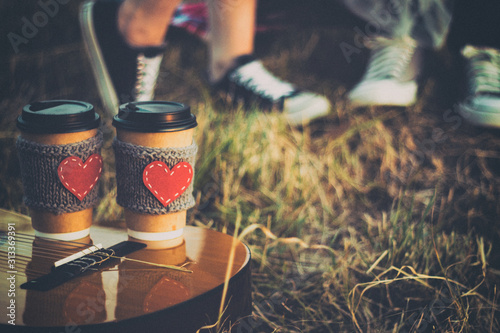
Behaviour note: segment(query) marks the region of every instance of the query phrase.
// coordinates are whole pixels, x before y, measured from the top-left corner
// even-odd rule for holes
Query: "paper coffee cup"
[[[75,161],[79,159],[84,163],[86,158],[81,152],[83,148],[78,144],[85,143],[85,151],[100,152],[100,144],[98,139],[100,120],[92,105],[84,102],[64,100],[52,100],[33,103],[25,106],[17,121],[17,126],[22,131],[17,144],[20,157],[21,171],[26,203],[29,207],[33,226],[36,236],[70,241],[84,239],[89,236],[89,229],[92,223],[93,207],[96,198],[97,184],[89,184],[90,189],[81,193],[67,180],[67,187],[74,188],[76,195],[70,192],[58,175],[58,169],[65,158],[74,157]],[[37,158],[40,158],[40,168],[45,168],[43,172],[37,169]],[[72,161],[69,165],[77,163]]]
[[[142,102],[128,103],[121,106],[118,115],[114,116],[113,124],[116,128],[117,134],[117,141],[134,145],[134,149],[151,148],[181,148],[193,145],[193,139],[194,129],[197,125],[196,118],[190,111],[189,107],[179,103],[156,101]],[[168,248],[180,245],[183,241],[183,229],[186,224],[186,209],[182,210],[156,214],[148,213],[123,205],[125,218],[129,236],[132,240],[146,242],[149,248]],[[142,168],[155,159],[151,157],[145,164],[139,166],[140,170],[134,170],[134,177],[127,173],[121,173],[119,160],[117,155],[117,167],[118,200],[125,195],[122,190],[129,190],[129,185],[119,185],[127,180],[118,178],[138,178],[145,172]],[[148,190],[142,179],[135,184],[142,192],[142,196],[152,196],[152,190]],[[129,205],[135,207],[134,202]]]

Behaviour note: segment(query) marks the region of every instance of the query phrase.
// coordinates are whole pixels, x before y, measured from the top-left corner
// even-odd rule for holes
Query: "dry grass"
[[[199,146],[195,185],[198,204],[189,214],[189,223],[232,233],[238,220],[242,223],[240,233],[253,252],[253,289],[254,311],[252,317],[243,319],[239,332],[496,332],[500,330],[497,284],[500,276],[499,253],[500,140],[497,131],[479,129],[468,125],[453,109],[453,93],[456,88],[449,55],[445,52],[433,58],[432,70],[423,87],[419,104],[408,108],[371,108],[353,109],[346,100],[345,93],[362,72],[366,51],[348,65],[337,46],[340,41],[352,41],[352,27],[301,28],[257,39],[257,52],[274,72],[328,96],[334,105],[332,114],[325,119],[300,129],[289,127],[279,115],[228,109],[211,97],[202,79],[206,54],[205,47],[195,40],[173,39],[162,68],[157,98],[189,103],[199,122],[195,138]],[[21,197],[17,158],[12,146],[17,134],[13,122],[23,104],[36,99],[67,98],[84,100],[100,107],[83,49],[78,41],[51,47],[38,47],[34,40],[31,51],[9,57],[9,94],[1,100],[0,165],[0,206],[26,213]],[[103,152],[107,170],[101,186],[102,200],[95,213],[98,223],[120,225],[121,208],[116,205],[113,157],[110,143],[114,133],[107,118],[106,142]],[[43,44],[44,36],[41,32],[37,42]],[[74,9],[68,9],[67,15],[75,15]]]
[[[481,327],[494,331],[498,326],[495,282],[499,272],[489,268],[492,246],[480,233],[457,231],[445,221],[458,222],[465,217],[453,209],[454,199],[442,182],[433,181],[442,177],[422,167],[416,171],[415,181],[425,182],[427,187],[413,185],[411,180],[396,185],[383,177],[392,165],[411,164],[411,151],[406,147],[393,147],[398,140],[391,135],[383,120],[401,116],[389,112],[352,126],[339,136],[313,136],[309,127],[303,130],[291,129],[276,115],[233,113],[227,116],[205,108],[199,115],[198,141],[201,145],[198,179],[199,207],[193,214],[196,223],[231,230],[239,210],[243,212],[243,223],[249,229],[244,238],[251,247],[255,261],[254,284],[255,317],[243,325],[254,325],[256,330],[301,331],[424,331],[434,326],[437,331],[474,331]],[[366,144],[358,144],[353,153],[352,142],[361,140]]]

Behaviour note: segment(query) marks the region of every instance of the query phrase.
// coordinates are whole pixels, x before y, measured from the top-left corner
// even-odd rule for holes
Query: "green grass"
[[[446,231],[448,225],[437,220],[458,217],[447,214],[448,204],[441,201],[439,212],[435,205],[444,185],[412,190],[409,182],[393,193],[391,204],[382,209],[376,209],[371,196],[387,188],[379,174],[374,178],[362,169],[394,151],[394,139],[387,135],[383,119],[389,116],[375,117],[350,128],[339,137],[312,136],[309,129],[299,130],[289,128],[279,116],[252,112],[245,116],[240,112],[226,114],[205,108],[199,115],[198,141],[201,145],[196,188],[210,188],[206,195],[213,201],[208,207],[205,203],[205,192],[200,193],[200,205],[207,208],[193,212],[196,224],[215,226],[221,230],[232,230],[238,213],[242,212],[242,225],[250,229],[243,238],[251,247],[254,258],[254,282],[255,326],[284,332],[295,331],[424,331],[432,326],[438,331],[475,331],[482,328],[494,331],[498,328],[495,282],[499,273],[488,266],[492,247],[479,233]],[[349,146],[354,137],[377,137],[361,147],[355,154]],[[405,151],[392,155],[399,164]]]
[[[195,194],[198,205],[188,213],[189,223],[231,233],[241,217],[240,234],[253,253],[253,315],[242,320],[241,332],[496,332],[500,330],[498,294],[499,270],[500,161],[498,132],[471,127],[453,111],[453,96],[457,87],[450,55],[444,51],[433,58],[432,70],[423,87],[418,105],[406,108],[351,108],[344,94],[362,73],[366,50],[347,65],[337,45],[342,41],[352,41],[352,26],[315,26],[258,37],[257,53],[273,72],[329,97],[333,105],[332,115],[303,128],[290,128],[279,114],[263,114],[257,111],[230,110],[210,95],[202,76],[206,59],[206,48],[193,39],[172,38],[161,72],[157,98],[189,103],[199,122],[196,134],[199,151],[196,164]],[[67,98],[85,100],[101,108],[87,59],[80,42],[63,39],[78,30],[71,25],[61,40],[44,45],[63,24],[55,19],[29,46],[29,51],[5,57],[8,67],[8,92],[0,102],[0,207],[25,213],[14,142],[17,135],[14,121],[22,106],[36,99]],[[122,210],[115,202],[114,160],[110,143],[115,133],[105,118],[106,131],[103,152],[106,167],[101,186],[101,202],[96,209],[96,223],[122,226]],[[76,8],[70,7],[60,18],[76,17]]]

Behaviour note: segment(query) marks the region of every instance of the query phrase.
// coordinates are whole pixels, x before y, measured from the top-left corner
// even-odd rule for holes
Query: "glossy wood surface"
[[[54,243],[34,238],[28,217],[0,210],[0,231],[6,231],[9,223],[16,227],[15,274],[8,273],[8,244],[4,236],[0,242],[1,247],[0,266],[0,308],[4,312],[0,318],[0,331],[71,332],[194,332],[202,326],[213,324],[217,321],[224,282],[233,241],[235,245],[234,261],[231,267],[231,276],[226,299],[229,303],[222,319],[228,328],[240,317],[251,313],[250,278],[250,253],[246,246],[232,237],[212,230],[193,227],[185,227],[185,242],[180,246],[165,250],[150,250],[146,248],[130,254],[128,258],[154,263],[179,266],[188,263],[185,267],[193,273],[182,272],[129,260],[118,260],[105,268],[76,278],[52,290],[45,292],[20,289],[20,284],[49,272],[53,262],[80,250],[79,246],[62,242]],[[108,247],[127,239],[126,231],[93,226],[91,230],[91,242]],[[10,304],[11,299],[15,299],[15,327],[8,324],[7,308]],[[15,297],[7,297],[10,286],[11,275],[15,275]]]

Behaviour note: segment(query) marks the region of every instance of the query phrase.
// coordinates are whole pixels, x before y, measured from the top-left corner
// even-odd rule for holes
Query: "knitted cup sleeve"
[[[131,211],[138,213],[154,215],[161,215],[186,210],[193,207],[196,204],[193,196],[193,182],[191,181],[189,185],[182,194],[166,206],[161,203],[144,184],[143,177],[144,169],[150,164],[157,161],[165,163],[171,169],[181,162],[186,162],[190,164],[193,170],[193,174],[192,178],[194,178],[194,167],[198,146],[194,143],[186,147],[174,148],[158,148],[146,147],[123,142],[115,138],[112,145],[115,153],[116,179],[117,185],[117,196],[116,200],[119,205]]]
[[[24,195],[23,199],[25,204],[29,207],[46,211],[59,215],[65,213],[77,212],[97,205],[99,198],[98,182],[86,195],[82,200],[78,198],[64,187],[58,176],[58,168],[61,162],[68,157],[75,156],[85,162],[92,154],[99,154],[103,143],[103,136],[100,130],[97,135],[84,141],[69,144],[59,145],[47,145],[27,140],[20,135],[16,142],[16,146],[20,163],[21,178],[23,185]]]

